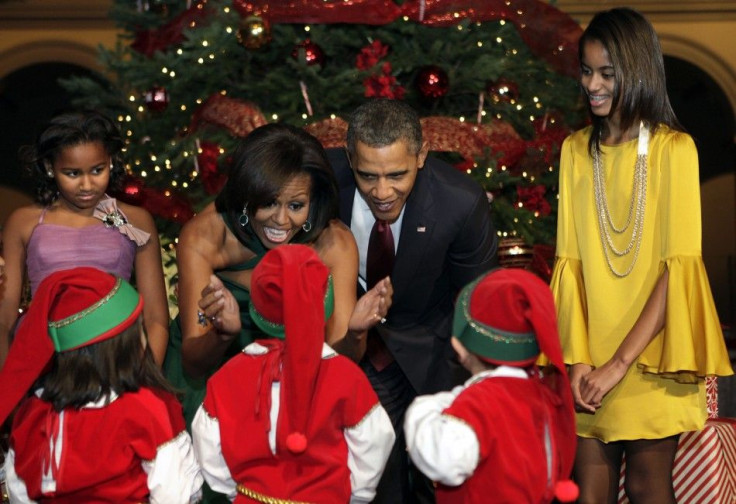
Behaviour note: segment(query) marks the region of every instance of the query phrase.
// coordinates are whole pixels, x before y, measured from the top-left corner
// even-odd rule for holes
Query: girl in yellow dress
[[[691,137],[682,130],[668,101],[662,52],[652,25],[633,9],[618,8],[596,14],[579,41],[582,89],[587,98],[592,124],[568,137],[562,146],[556,262],[552,279],[565,362],[570,365],[570,379],[577,412],[578,447],[574,475],[580,487],[580,503],[616,503],[622,455],[627,460],[626,491],[632,503],[675,503],[671,474],[680,432],[702,429],[706,418],[704,376],[733,374],[701,257],[701,224],[697,151]]]

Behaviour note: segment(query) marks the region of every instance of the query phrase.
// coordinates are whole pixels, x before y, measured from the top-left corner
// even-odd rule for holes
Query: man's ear
[[[420,149],[417,155],[417,166],[420,171],[423,168],[427,157],[429,152],[430,146],[428,141],[423,141]]]

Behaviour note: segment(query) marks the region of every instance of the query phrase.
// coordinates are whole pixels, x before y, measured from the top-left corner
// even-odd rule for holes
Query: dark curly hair
[[[19,151],[19,158],[26,173],[36,181],[36,202],[44,206],[53,203],[58,196],[58,189],[55,179],[47,176],[49,170],[65,148],[92,142],[100,142],[112,161],[108,190],[113,192],[119,188],[125,172],[121,152],[125,144],[121,132],[113,120],[99,112],[91,110],[65,112],[55,116],[44,126],[33,145],[23,145]]]

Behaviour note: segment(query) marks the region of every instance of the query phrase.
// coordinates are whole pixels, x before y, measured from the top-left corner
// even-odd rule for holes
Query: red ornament
[[[306,39],[305,41],[295,46],[291,54],[294,59],[298,61],[305,61],[308,66],[317,65],[322,66],[325,61],[325,56],[323,51],[320,46],[314,43],[309,39]]]
[[[518,84],[504,78],[502,78],[496,81],[489,81],[487,84],[486,91],[495,103],[504,102],[511,102],[517,100],[519,96]]]
[[[131,175],[127,175],[124,179],[120,193],[118,196],[119,199],[125,202],[133,205],[140,206],[144,198],[144,184],[142,180]]]
[[[441,68],[435,65],[429,65],[421,68],[417,76],[416,82],[417,88],[424,98],[436,99],[446,95],[449,89],[449,79],[447,73]]]
[[[160,112],[166,109],[169,103],[169,95],[165,88],[160,86],[155,86],[144,93],[144,101],[148,110],[155,112]]]

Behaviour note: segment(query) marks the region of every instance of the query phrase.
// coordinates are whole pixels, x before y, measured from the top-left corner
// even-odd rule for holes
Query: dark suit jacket
[[[407,200],[395,262],[391,277],[394,289],[393,303],[385,324],[378,324],[377,330],[417,393],[422,394],[450,389],[458,381],[451,376],[458,371],[453,369],[454,353],[449,343],[455,298],[461,288],[496,265],[497,234],[490,218],[490,210],[486,194],[475,181],[442,161],[428,157],[422,170],[418,172],[415,184]],[[356,185],[344,149],[328,149],[328,155],[340,187],[340,217],[349,227]]]

